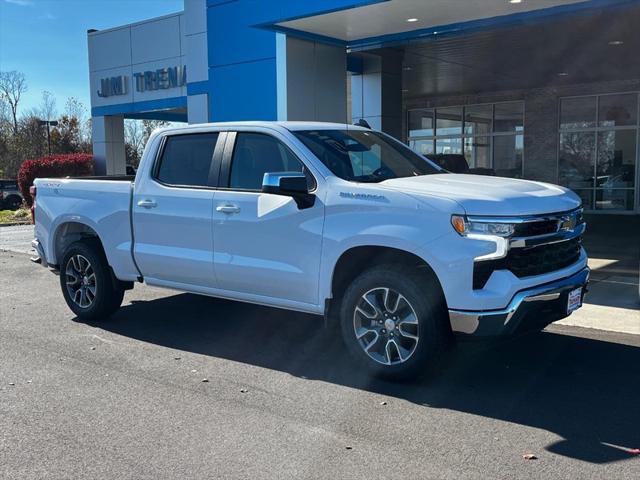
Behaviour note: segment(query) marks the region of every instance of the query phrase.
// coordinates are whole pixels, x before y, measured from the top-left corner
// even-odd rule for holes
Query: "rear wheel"
[[[108,319],[120,306],[125,292],[114,280],[105,256],[99,243],[94,240],[87,239],[73,243],[66,251],[61,262],[60,281],[63,295],[70,309],[81,319],[91,321]]]
[[[445,309],[439,285],[433,278],[389,265],[380,265],[365,271],[353,281],[343,296],[340,314],[341,326],[343,338],[351,354],[370,374],[390,379],[407,379],[418,375],[434,365],[448,342]]]

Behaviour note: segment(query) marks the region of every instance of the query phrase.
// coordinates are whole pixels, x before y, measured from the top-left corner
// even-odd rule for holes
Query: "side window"
[[[237,133],[229,178],[229,187],[236,189],[261,190],[264,173],[285,172],[305,172],[310,186],[314,183],[313,177],[308,173],[299,159],[282,143],[270,135],[255,133]]]
[[[193,186],[209,186],[209,175],[218,133],[204,133],[202,134],[192,134],[168,136],[166,140],[156,177],[161,182],[172,185]]]

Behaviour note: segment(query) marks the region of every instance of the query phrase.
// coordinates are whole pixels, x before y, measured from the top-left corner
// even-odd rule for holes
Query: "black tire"
[[[71,244],[64,253],[60,266],[60,283],[63,295],[68,306],[79,318],[85,321],[104,321],[117,311],[122,303],[125,289],[118,287],[112,276],[109,265],[99,242],[91,239],[86,239]],[[83,276],[71,285],[66,284],[73,280],[85,264],[83,259],[87,260],[90,267]],[[72,291],[76,288],[80,289],[84,288],[86,294],[73,295]],[[87,279],[87,275],[92,278],[91,282],[83,284],[83,278]],[[93,294],[87,290],[93,286]],[[79,266],[79,270],[73,266]]]
[[[444,298],[439,284],[430,272],[419,272],[408,267],[403,269],[393,265],[379,265],[366,270],[355,279],[346,290],[341,300],[339,317],[343,340],[352,356],[370,375],[391,380],[406,380],[414,378],[433,369],[438,363],[451,338]],[[400,348],[391,348],[391,356],[385,348],[393,332],[388,332],[378,323],[386,317],[376,309],[375,321],[361,316],[357,319],[356,307],[366,308],[364,294],[376,296],[379,289],[389,289],[392,293],[389,301],[393,303],[393,294],[398,293],[405,297],[411,313],[415,313],[417,321],[404,327],[401,318],[394,327],[396,344],[403,342],[411,342],[405,352],[406,360],[400,361]],[[392,360],[387,365],[379,362],[385,358],[376,360],[366,353],[363,344],[374,340],[385,343],[383,355]],[[379,329],[374,333],[359,340],[356,335],[356,329],[363,331],[362,325],[356,326],[361,318],[372,323],[363,330]],[[412,333],[418,338],[413,345],[414,340],[405,338],[402,332]],[[398,312],[407,307],[399,307],[395,304]],[[389,315],[389,310],[384,308],[384,315]],[[376,342],[374,349],[380,347]],[[411,325],[411,332],[406,332]],[[367,314],[373,314],[373,309]]]

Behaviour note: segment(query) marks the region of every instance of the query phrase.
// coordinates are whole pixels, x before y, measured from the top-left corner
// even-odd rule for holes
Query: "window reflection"
[[[635,183],[636,134],[636,130],[617,130],[613,131],[599,132],[598,139],[597,175],[596,184],[597,187],[615,188],[624,188],[633,187]]]
[[[560,102],[560,129],[569,129],[588,128],[595,127],[596,121],[596,103],[597,97],[593,96],[589,97],[563,98]]]
[[[560,138],[559,169],[559,183],[572,189],[577,189],[594,186],[595,136],[594,132],[577,132],[573,133],[561,133]]]
[[[411,140],[409,143],[410,148],[416,152],[422,155],[427,155],[435,153],[434,145],[434,141],[430,139],[431,140]]]
[[[462,139],[458,137],[459,138],[436,138],[436,154],[462,154]]]
[[[519,132],[523,130],[524,126],[524,102],[509,102],[507,103],[500,103],[495,105],[494,132]]]
[[[522,177],[523,157],[524,101],[512,101],[502,103],[444,107],[433,109],[415,109],[408,112],[408,122],[409,144],[413,150],[424,155],[431,154],[464,154],[470,168],[488,170],[480,173],[494,173],[505,176]]]
[[[458,135],[462,133],[462,107],[448,107],[444,108],[436,108],[436,136],[449,135]]]
[[[634,206],[637,153],[638,93],[623,93],[560,99],[560,110],[559,183],[575,190],[583,199],[585,207],[589,209],[633,210]]]
[[[409,131],[409,137],[430,136],[434,136],[434,113],[433,109],[417,109],[415,110],[410,110],[408,115]]]
[[[493,164],[496,175],[505,177],[518,178],[522,178],[523,158],[523,135],[510,136],[498,136],[494,137],[494,147]]]
[[[599,126],[604,127],[624,126],[637,124],[637,94],[627,94],[605,95],[599,97],[598,114],[598,120]]]
[[[464,154],[470,168],[474,169],[477,168],[491,169],[491,150],[490,137],[466,137],[464,144]]]
[[[473,105],[465,108],[465,119],[464,132],[468,135],[485,135],[491,133],[492,127],[493,105]]]

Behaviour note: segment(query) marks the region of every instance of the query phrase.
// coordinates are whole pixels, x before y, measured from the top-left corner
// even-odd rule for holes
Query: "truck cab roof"
[[[259,127],[275,129],[282,128],[290,131],[309,130],[353,130],[368,131],[368,129],[360,126],[343,123],[321,122],[299,121],[238,121],[236,122],[221,122],[207,123],[177,127],[173,126],[160,129],[163,132],[172,132],[199,131],[213,128],[218,129],[231,129],[251,127]]]

